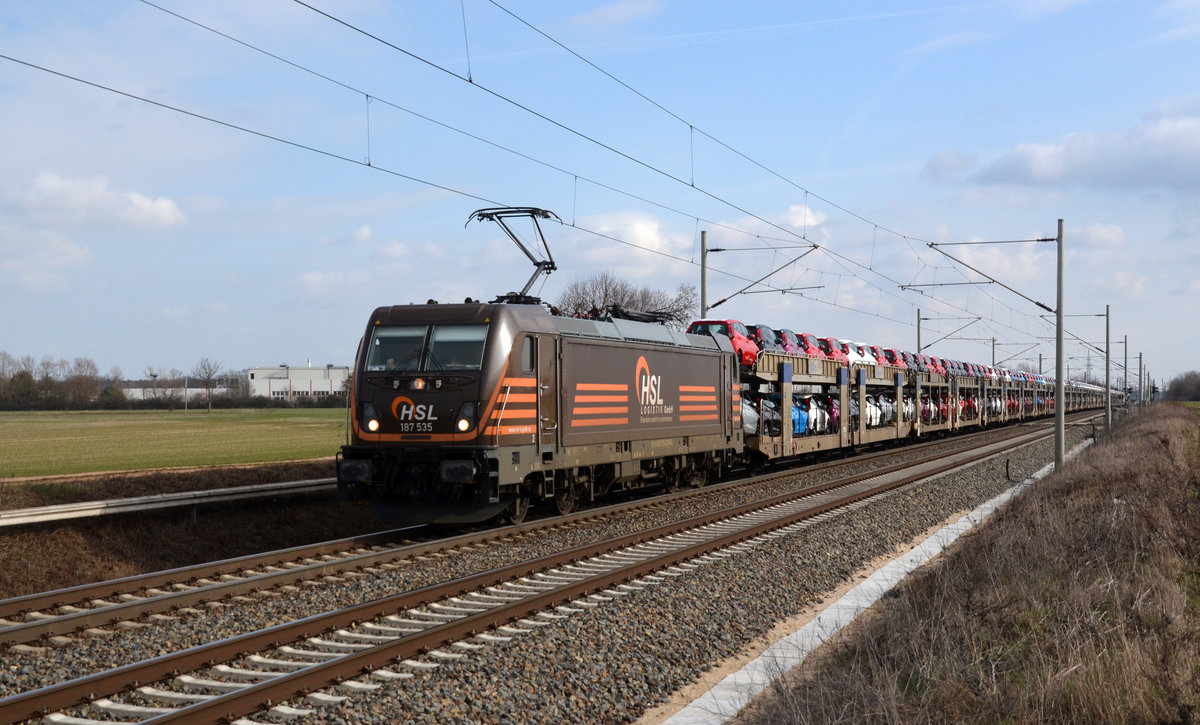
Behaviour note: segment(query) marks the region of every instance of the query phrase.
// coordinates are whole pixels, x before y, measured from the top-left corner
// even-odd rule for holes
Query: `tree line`
[[[222,362],[203,357],[188,373],[180,370],[146,367],[140,380],[126,380],[120,368],[115,366],[103,375],[92,358],[77,357],[70,361],[46,356],[39,360],[31,356],[16,357],[0,349],[0,410],[100,410],[184,408],[188,404],[220,408],[271,407],[275,406],[342,407],[346,402],[338,397],[283,401],[250,395],[244,372],[222,369]],[[138,395],[126,395],[130,389],[138,390]],[[203,401],[193,400],[203,390]],[[185,385],[189,392],[188,401],[184,400]]]

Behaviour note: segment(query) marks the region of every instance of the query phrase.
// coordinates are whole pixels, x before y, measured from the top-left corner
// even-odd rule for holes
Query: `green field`
[[[0,480],[19,477],[187,466],[202,466],[296,460],[333,456],[346,438],[346,413],[344,409],[249,409],[204,411],[36,412],[0,412]]]

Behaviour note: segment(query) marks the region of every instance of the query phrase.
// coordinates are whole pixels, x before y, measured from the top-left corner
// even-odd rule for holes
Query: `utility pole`
[[[919,307],[917,310],[917,345],[916,352],[918,355],[921,354],[922,349],[921,338],[921,311]]]
[[[701,303],[701,309],[700,311],[701,319],[707,319],[708,314],[707,293],[707,259],[708,251],[706,237],[706,230],[701,230],[701,283],[700,287]]]
[[[1063,220],[1059,218],[1057,234],[1057,265],[1056,344],[1055,419],[1055,472],[1061,471],[1065,458],[1065,409],[1066,405],[1065,392],[1064,315],[1064,259]]]
[[[1106,310],[1105,314],[1106,320],[1105,359],[1105,368],[1106,372],[1105,379],[1106,403],[1106,432],[1111,432],[1112,422],[1111,370],[1110,347],[1110,305],[1106,304]]]
[[[1138,402],[1139,406],[1144,405],[1145,401],[1144,396],[1144,382],[1143,359],[1143,353],[1139,353],[1138,358],[1138,363],[1139,367],[1138,374]]]

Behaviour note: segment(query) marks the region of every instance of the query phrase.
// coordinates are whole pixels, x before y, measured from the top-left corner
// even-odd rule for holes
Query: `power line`
[[[645,197],[563,168],[544,160],[439,120],[360,88],[350,85],[331,76],[240,39],[232,35],[146,0],[139,0],[144,4],[206,31],[210,32],[237,44],[359,95],[363,96],[442,128],[570,177],[684,217],[702,221],[714,227],[766,240],[781,241],[700,216]]]
[[[675,175],[650,163],[618,149],[513,99],[484,85],[480,84],[352,24],[301,0],[292,1],[347,28],[453,77],[499,100],[545,121],[567,132],[604,149],[646,169],[692,189],[710,198],[792,236],[808,241],[804,236],[777,224],[731,201],[690,183]]]
[[[486,203],[492,206],[506,206],[503,202],[498,201],[360,160],[221,120],[210,116],[158,101],[26,61],[0,53],[0,59],[5,60],[91,87],[221,126],[333,159],[394,176],[427,186]],[[573,223],[571,227],[590,234],[655,254],[690,264],[695,262],[684,258],[630,242],[626,240]],[[746,277],[719,269],[712,271],[746,281],[750,281]]]
[[[98,89],[222,126],[341,161],[372,169],[427,186],[456,194],[493,205],[502,205],[501,203],[475,194],[393,170],[378,166],[309,145],[245,127],[176,106],[151,99],[19,59],[0,53],[0,58],[5,60]]]

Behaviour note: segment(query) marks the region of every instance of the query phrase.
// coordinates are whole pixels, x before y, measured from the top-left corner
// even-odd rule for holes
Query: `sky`
[[[1200,8],[1200,0],[996,0],[988,2],[593,0],[402,3],[379,0],[155,0],[3,0],[0,33],[0,350],[16,358],[89,359],[131,380],[212,359],[225,367],[350,365],[372,309],[382,305],[485,299],[523,287],[534,267],[496,224],[467,220],[479,208],[532,205],[558,215],[541,226],[557,268],[531,291],[552,303],[570,282],[608,271],[634,284],[670,291],[700,283],[701,232],[710,248],[707,288],[710,316],[913,350],[919,340],[930,354],[1013,367],[1052,369],[1058,245],[1053,240],[1062,219],[1068,374],[1102,378],[1107,306],[1113,359],[1137,372],[1138,354],[1156,382],[1200,367]],[[534,230],[515,225],[528,243]]]

